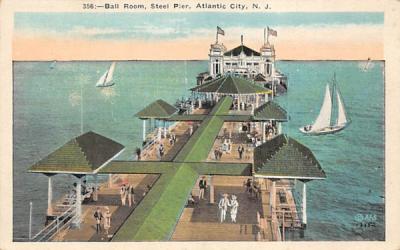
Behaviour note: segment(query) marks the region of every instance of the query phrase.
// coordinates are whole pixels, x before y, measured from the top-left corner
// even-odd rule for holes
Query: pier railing
[[[74,222],[74,220],[76,216],[76,210],[75,206],[70,206],[67,210],[60,215],[56,216],[55,220],[54,220],[30,239],[30,241],[37,242],[48,241],[52,240],[55,235],[59,232],[63,230],[70,225],[73,220]]]

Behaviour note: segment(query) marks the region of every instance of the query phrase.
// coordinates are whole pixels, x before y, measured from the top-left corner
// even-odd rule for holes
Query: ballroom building
[[[243,44],[243,36],[240,45],[228,51],[224,44],[216,42],[210,46],[209,59],[209,71],[207,72],[200,73],[197,78],[197,84],[199,85],[223,75],[230,74],[254,80],[255,82],[268,88],[276,90],[276,93],[286,92],[287,88],[287,77],[276,69],[275,64],[275,50],[274,46],[268,42],[264,42],[259,51],[250,48]]]

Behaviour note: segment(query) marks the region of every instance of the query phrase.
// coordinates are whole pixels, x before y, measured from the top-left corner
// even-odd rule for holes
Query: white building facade
[[[254,78],[259,74],[263,75],[267,79],[273,77],[275,70],[275,51],[273,46],[267,43],[262,46],[259,52],[252,49],[242,44],[233,49],[227,51],[224,44],[211,44],[209,56],[209,75],[213,78],[217,77],[218,75],[229,74],[239,75],[248,78]]]

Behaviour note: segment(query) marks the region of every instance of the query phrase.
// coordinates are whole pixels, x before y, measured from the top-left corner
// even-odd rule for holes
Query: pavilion
[[[211,100],[217,102],[223,96],[232,96],[237,110],[245,110],[245,104],[248,104],[252,106],[252,113],[261,103],[260,99],[264,99],[264,102],[268,102],[270,94],[272,99],[272,91],[256,84],[254,82],[242,77],[234,76],[228,74],[210,81],[203,84],[190,89],[193,93],[199,95],[199,105],[201,108],[201,99],[205,97],[207,100]]]
[[[174,114],[178,111],[178,109],[164,101],[160,99],[159,99],[148,105],[143,109],[142,110],[135,114],[135,116],[142,120],[143,120],[143,142],[146,141],[146,120],[149,119],[150,121],[150,127],[151,125],[151,119],[154,119],[155,121],[160,120],[164,121],[163,127],[164,133],[164,137],[167,129],[165,121]],[[160,140],[161,136],[161,128],[159,128],[158,131],[158,137]]]
[[[99,171],[119,155],[124,150],[124,146],[110,139],[91,131],[72,139],[41,160],[30,167],[29,172],[34,173],[42,173],[48,177],[48,203],[47,216],[51,218],[53,214],[52,207],[52,179],[51,177],[57,174],[70,174],[78,178],[77,187],[76,185],[77,201],[82,200],[81,195],[82,177],[86,175],[94,175],[96,180]],[[81,202],[75,202],[77,218],[74,224],[79,227],[81,221],[80,217],[81,213]]]
[[[303,225],[307,225],[306,200],[306,182],[313,180],[318,180],[325,179],[326,175],[322,168],[310,149],[309,149],[294,139],[287,136],[287,135],[282,134],[256,148],[254,152],[254,163],[255,177],[270,179],[272,180],[272,191],[271,200],[272,210],[274,210],[276,199],[275,184],[277,179],[299,180],[303,183],[302,206],[302,221]]]

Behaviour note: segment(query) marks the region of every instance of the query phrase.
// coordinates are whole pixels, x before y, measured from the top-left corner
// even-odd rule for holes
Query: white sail
[[[104,86],[105,81],[107,76],[108,70],[107,70],[100,78],[96,84],[97,88],[98,87]]]
[[[346,114],[343,102],[340,96],[339,91],[336,91],[338,106],[338,113],[337,124],[338,126],[345,125],[347,122]]]
[[[115,67],[115,62],[113,62],[110,67],[108,71],[108,72],[107,76],[105,80],[105,84],[108,84],[112,82],[113,78],[113,74]]]
[[[112,86],[114,84],[113,81],[113,75],[115,67],[115,62],[113,62],[110,67],[101,77],[96,84],[97,87],[105,87]]]
[[[332,105],[331,96],[329,88],[329,86],[327,83],[326,90],[324,100],[318,117],[312,126],[311,131],[317,131],[330,126],[331,117]]]

